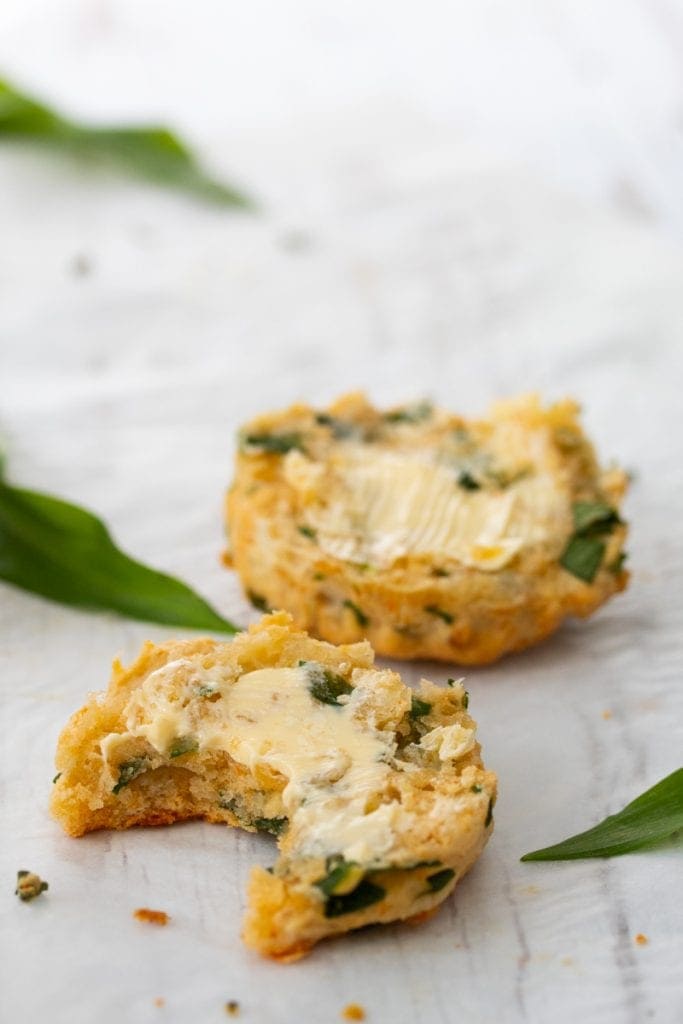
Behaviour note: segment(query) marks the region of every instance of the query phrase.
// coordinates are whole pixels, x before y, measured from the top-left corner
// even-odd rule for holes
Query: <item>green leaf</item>
[[[309,683],[309,690],[312,696],[320,702],[335,706],[340,706],[339,697],[351,693],[353,688],[347,680],[316,662],[304,662],[299,663],[306,671]]]
[[[603,559],[606,547],[604,542],[596,537],[586,536],[575,534],[570,540],[560,558],[560,564],[575,576],[588,583],[592,583]]]
[[[414,720],[418,719],[427,715],[432,711],[432,704],[422,700],[414,695],[411,696],[411,706],[409,714],[410,718]]]
[[[557,844],[523,855],[522,861],[564,860],[597,857],[607,857],[621,855],[669,838],[683,827],[683,767],[669,775],[626,806],[622,811],[610,816],[594,827]]]
[[[13,487],[0,482],[0,578],[14,585],[64,604],[96,610],[113,610],[132,618],[169,625],[228,633],[236,633],[237,627],[223,618],[184,583],[133,560],[117,548],[103,522],[87,510],[49,495]]]
[[[28,141],[78,158],[83,162],[110,167],[163,186],[187,192],[213,203],[248,208],[252,203],[245,195],[233,188],[214,179],[203,170],[193,153],[180,138],[162,126],[93,126],[71,120],[44,103],[22,92],[5,80],[0,80],[0,138]]]

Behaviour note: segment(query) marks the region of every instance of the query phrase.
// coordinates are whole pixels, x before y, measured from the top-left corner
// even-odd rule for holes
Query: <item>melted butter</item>
[[[190,736],[198,742],[199,751],[223,750],[258,777],[259,771],[266,767],[270,779],[281,777],[283,808],[290,822],[287,845],[301,855],[327,855],[341,853],[348,859],[366,863],[384,856],[393,845],[398,818],[403,812],[399,803],[383,803],[380,797],[392,769],[389,764],[397,746],[394,730],[381,730],[361,714],[374,684],[366,672],[359,673],[357,685],[340,706],[324,704],[312,697],[305,668],[265,668],[225,680],[226,669],[206,669],[193,659],[181,659],[151,673],[131,697],[125,713],[128,736],[142,736],[165,756],[175,738]],[[202,687],[220,691],[221,699],[207,700],[197,696]],[[102,742],[105,756],[114,737],[110,736]]]
[[[560,548],[571,526],[569,500],[555,476],[547,472],[527,476],[504,490],[467,490],[457,485],[453,469],[411,452],[373,451],[366,446],[347,446],[333,455],[328,472],[318,490],[316,500],[310,499],[316,476],[304,473],[299,461],[288,479],[296,489],[299,480],[309,523],[316,529],[318,545],[329,554],[346,561],[367,562],[384,569],[399,558],[411,554],[450,557],[467,566],[494,572],[508,564],[525,546],[543,544]]]

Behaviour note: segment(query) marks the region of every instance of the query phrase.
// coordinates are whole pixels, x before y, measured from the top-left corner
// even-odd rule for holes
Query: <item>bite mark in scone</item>
[[[395,671],[373,668],[373,652],[367,642],[337,648],[293,630],[289,615],[276,612],[228,644],[207,639],[147,645],[129,670],[116,663],[108,692],[94,696],[72,718],[60,737],[56,761],[60,773],[54,788],[51,810],[69,834],[76,836],[97,828],[123,828],[197,818],[275,834],[280,852],[274,867],[252,869],[244,940],[267,956],[285,960],[301,956],[322,938],[373,923],[415,918],[437,908],[475,861],[491,833],[496,776],[483,768],[463,685],[452,681],[445,689],[423,680],[418,693],[405,686]]]
[[[304,405],[260,417],[241,430],[235,477],[226,502],[230,555],[250,600],[259,608],[286,607],[298,627],[337,644],[367,638],[378,653],[399,658],[432,658],[470,664],[484,663],[536,643],[553,632],[568,615],[587,616],[627,584],[623,548],[627,528],[617,512],[628,481],[620,469],[602,470],[578,421],[578,406],[568,399],[544,409],[534,396],[496,404],[486,421],[470,421],[423,403],[386,412],[373,408],[362,395],[347,395],[323,412]]]

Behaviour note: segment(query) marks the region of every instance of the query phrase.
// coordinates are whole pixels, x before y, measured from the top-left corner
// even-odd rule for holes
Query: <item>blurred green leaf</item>
[[[83,508],[49,495],[13,487],[0,481],[0,578],[16,586],[64,604],[97,610],[112,610],[135,619],[214,632],[235,633],[238,628],[223,618],[188,586],[173,577],[156,571],[128,557],[114,543],[105,524],[97,517]]]
[[[248,208],[253,206],[248,197],[239,191],[213,178],[204,171],[190,149],[174,134],[163,126],[90,126],[68,119],[40,101],[21,92],[7,81],[0,79],[0,139],[12,139],[33,142],[93,163],[117,169],[160,185],[188,192],[213,203]]]

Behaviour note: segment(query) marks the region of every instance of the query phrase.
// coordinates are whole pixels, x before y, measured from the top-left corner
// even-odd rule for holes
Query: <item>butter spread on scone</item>
[[[373,668],[373,653],[367,642],[336,648],[292,629],[290,616],[278,612],[227,644],[204,639],[148,646],[128,671],[116,664],[110,688],[75,714],[60,737],[52,811],[70,834],[79,835],[96,828],[166,823],[194,816],[276,834],[281,855],[272,870],[253,870],[244,936],[248,944],[265,954],[286,960],[303,954],[320,938],[369,924],[419,916],[435,909],[475,860],[491,832],[496,777],[483,769],[465,690],[453,680],[445,689],[423,680],[418,693],[405,686],[394,671]]]
[[[426,404],[381,412],[359,395],[348,395],[323,412],[301,405],[259,418],[241,431],[235,481],[229,492],[227,511],[232,560],[252,601],[263,610],[273,605],[288,608],[298,626],[338,643],[367,637],[379,653],[400,657],[431,657],[466,663],[483,663],[530,645],[551,633],[568,614],[586,616],[627,583],[622,550],[626,528],[617,511],[627,482],[619,469],[601,470],[578,422],[576,404],[566,400],[544,410],[534,396],[496,405],[487,421],[467,421]]]

